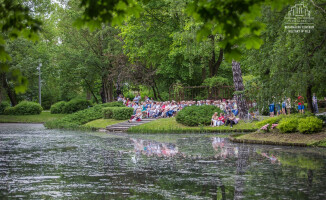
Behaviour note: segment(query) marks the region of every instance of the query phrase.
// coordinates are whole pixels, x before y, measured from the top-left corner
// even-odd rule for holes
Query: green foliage
[[[0,105],[0,115],[4,114],[5,109],[8,107],[10,107],[10,104],[7,102],[1,102]]]
[[[230,83],[229,79],[219,76],[215,76],[215,77],[208,78],[204,80],[203,85],[211,87],[218,86],[226,85],[230,85]]]
[[[81,110],[85,109],[92,105],[88,100],[78,99],[74,99],[70,101],[66,103],[66,104],[63,109],[63,113],[70,114],[78,111]]]
[[[317,115],[316,117],[321,120],[324,121],[326,121],[326,115]]]
[[[22,101],[14,107],[9,107],[5,109],[5,113],[3,114],[12,115],[34,115],[39,114],[41,113],[43,109],[40,105],[40,104],[33,102],[26,101]]]
[[[302,133],[312,133],[321,131],[323,123],[323,121],[315,117],[314,117],[310,116],[312,117],[308,117],[301,119],[299,119],[298,130]]]
[[[113,117],[113,108],[107,107],[108,108],[103,108],[103,111],[104,119],[112,119]]]
[[[112,118],[118,120],[123,120],[130,119],[131,115],[132,115],[134,110],[133,108],[125,107],[118,107],[120,108],[114,107],[108,107],[103,109],[104,117],[105,119],[109,119]]]
[[[285,118],[281,120],[277,127],[277,129],[278,129],[283,133],[288,133],[295,132],[297,131],[298,123],[298,119],[294,117],[290,117],[292,118]]]
[[[15,111],[14,107],[7,107],[4,111],[4,113],[2,114],[7,115],[14,115]]]
[[[80,126],[90,121],[102,118],[103,114],[102,110],[103,106],[102,104],[93,107],[76,112],[72,114],[70,114],[60,119],[59,119],[45,123],[45,126],[50,129],[57,128],[62,129],[60,128],[69,129],[76,129]]]
[[[125,106],[120,102],[109,102],[111,103],[99,104],[98,104],[94,106],[74,113],[67,115],[64,117],[56,120],[50,121],[45,124],[46,127],[52,129],[56,128],[63,129],[79,129],[81,125],[93,120],[99,119],[103,117],[103,108],[111,106],[116,107],[120,107]]]
[[[65,101],[61,101],[59,102],[58,102],[52,105],[50,109],[51,114],[56,114],[65,113],[63,112],[64,110],[65,105],[66,107],[66,103]]]
[[[179,112],[178,113],[176,117],[176,121],[184,125],[191,126],[206,125],[210,125],[211,121],[211,117],[216,111],[218,114],[222,112],[220,109],[215,106],[209,105],[205,105],[203,106],[188,106],[184,108]]]
[[[105,107],[124,107],[126,106],[122,104],[124,103],[120,101],[114,101],[116,102],[111,102],[102,104],[104,108]]]
[[[276,117],[271,117],[266,119],[259,122],[257,122],[257,127],[260,128],[265,125],[267,124],[271,124],[269,126],[269,129],[272,125],[273,124],[278,124],[278,121],[279,123],[282,119],[283,118],[287,116],[281,115]]]

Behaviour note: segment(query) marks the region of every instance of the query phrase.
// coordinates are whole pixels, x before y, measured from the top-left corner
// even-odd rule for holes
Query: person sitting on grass
[[[137,109],[136,113],[134,116],[133,115],[129,121],[128,119],[129,124],[130,122],[141,121],[142,117],[142,113],[140,109]]]
[[[220,117],[218,117],[217,124],[215,125],[219,126],[223,125],[225,122],[224,114],[222,113],[220,113]]]
[[[229,126],[227,125],[230,124],[231,129],[235,123],[236,125],[236,118],[234,114],[232,112],[231,114],[227,119],[226,124],[225,122],[225,126]]]
[[[211,126],[214,126],[212,127],[216,126],[216,123],[218,118],[217,114],[219,113],[215,112],[212,117],[211,120]]]

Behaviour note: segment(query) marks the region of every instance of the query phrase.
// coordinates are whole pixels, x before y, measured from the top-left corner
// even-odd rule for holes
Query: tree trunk
[[[159,92],[158,88],[154,79],[153,80],[154,86],[156,90],[157,96],[159,100],[163,101],[163,100]]]
[[[206,78],[206,67],[204,67],[206,66],[202,67],[202,80],[203,82]]]
[[[102,103],[110,102],[114,101],[113,94],[113,84],[112,80],[109,79],[108,75],[103,75],[102,78],[102,84],[100,92]]]
[[[243,118],[248,112],[248,110],[246,100],[244,97],[244,88],[242,76],[241,67],[239,62],[233,61],[232,62],[233,79],[234,83],[235,91],[240,93],[236,95],[236,99],[238,107],[239,113],[240,118]]]
[[[216,62],[215,44],[215,37],[212,35],[210,35],[209,38],[211,38],[212,46],[212,56],[210,61],[209,62],[209,76],[210,78],[215,76],[216,75],[221,64],[223,60],[223,57],[224,53],[222,47],[219,52],[219,56]]]
[[[313,112],[312,97],[312,86],[310,83],[307,88],[307,98],[308,110],[313,113],[314,111]]]
[[[84,79],[88,87],[89,93],[90,91],[95,100],[98,105],[99,101],[98,100],[90,85],[86,79]]]
[[[3,88],[7,91],[7,94],[10,100],[12,106],[18,105],[17,104],[17,99],[16,94],[13,88],[8,84],[5,73],[2,73],[2,84]]]

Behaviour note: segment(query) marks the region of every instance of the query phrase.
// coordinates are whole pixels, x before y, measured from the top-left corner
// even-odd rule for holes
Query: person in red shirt
[[[225,119],[223,113],[220,113],[220,117],[218,117],[217,126],[221,126],[222,125],[225,123]]]
[[[298,107],[299,113],[304,114],[304,107],[305,109],[304,102],[304,97],[300,96],[298,98]]]

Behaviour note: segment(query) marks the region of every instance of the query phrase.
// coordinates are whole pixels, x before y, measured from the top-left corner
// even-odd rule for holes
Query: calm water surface
[[[11,124],[0,124],[0,199],[251,199],[326,199],[326,149],[314,148],[304,148],[235,144],[217,135],[205,135],[185,134],[165,135],[161,134],[149,135],[127,135],[123,136],[58,130],[46,130],[43,125]]]

